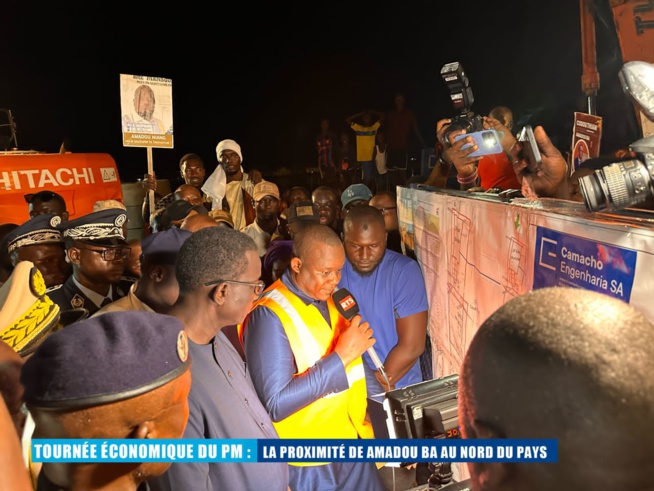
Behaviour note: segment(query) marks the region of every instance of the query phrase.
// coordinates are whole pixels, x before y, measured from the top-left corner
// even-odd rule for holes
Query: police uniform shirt
[[[63,285],[56,286],[48,290],[47,293],[51,300],[57,304],[62,311],[78,308],[83,308],[88,310],[90,316],[103,306],[113,301],[123,297],[125,293],[122,289],[115,285],[110,286],[109,294],[105,297],[97,293],[90,290],[82,285],[71,275]]]

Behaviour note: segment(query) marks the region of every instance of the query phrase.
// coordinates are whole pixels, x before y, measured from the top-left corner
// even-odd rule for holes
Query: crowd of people
[[[28,343],[6,330],[2,338],[26,364],[13,391],[36,394],[24,399],[30,415],[19,427],[20,438],[65,436],[91,438],[109,436],[94,425],[73,432],[85,402],[102,414],[119,405],[132,408],[131,385],[146,381],[125,376],[106,405],[84,390],[112,365],[128,368],[129,357],[137,354],[136,344],[120,363],[102,350],[118,349],[108,334],[114,324],[157,327],[156,316],[164,316],[172,337],[179,331],[192,364],[175,373],[187,405],[189,418],[162,436],[192,438],[287,438],[307,434],[309,425],[315,438],[333,438],[337,427],[342,438],[373,438],[373,430],[366,417],[366,396],[423,379],[418,360],[427,345],[427,295],[419,263],[401,253],[395,197],[389,190],[375,195],[361,182],[342,190],[324,184],[310,190],[298,185],[281,191],[276,183],[261,179],[255,184],[242,167],[242,150],[232,139],[217,146],[223,176],[204,180],[204,163],[196,154],[185,154],[179,168],[186,182],[168,196],[159,197],[148,221],[150,226],[144,238],[128,240],[128,219],[125,205],[116,201],[97,202],[92,212],[70,220],[66,203],[56,192],[44,191],[29,197],[30,220],[6,232],[1,245],[11,262],[3,288],[7,293],[2,311],[16,314],[16,328],[23,328],[24,313],[9,309],[27,285],[40,282],[39,299],[53,314],[22,332]],[[135,490],[147,480],[148,489],[251,489],[264,480],[272,489],[353,489],[361,482],[369,483],[369,489],[384,489],[384,474],[372,463],[334,463],[324,465],[176,463],[160,475],[138,467],[109,478],[120,484],[131,480]],[[39,381],[58,343],[94,342],[98,349],[87,354],[98,361],[94,375],[65,363],[70,350],[58,354],[49,377],[70,377],[74,370],[86,373],[78,394],[50,394]],[[91,472],[80,466],[38,465],[25,456],[27,467],[37,489],[72,489],[82,483],[90,488],[106,466]],[[340,284],[362,300],[378,335],[360,315],[350,322],[337,312],[331,295]],[[365,350],[374,344],[385,362],[388,383],[381,379]],[[314,340],[316,347],[308,354],[298,336]],[[389,311],[381,316],[370,303],[381,300]],[[390,286],[383,280],[389,274],[404,278]],[[56,406],[57,423],[43,416]],[[126,426],[122,409],[114,430]],[[255,214],[251,217],[244,211],[246,199]],[[82,330],[89,338],[68,340]],[[151,350],[171,348],[162,340]],[[157,181],[151,176],[145,177],[144,188]],[[122,343],[137,343],[116,332]],[[64,433],[55,433],[58,425],[66,426]],[[123,438],[130,436],[122,430],[114,435]],[[289,305],[295,310],[289,321]]]
[[[374,192],[379,192],[389,190],[397,185],[404,185],[416,169],[412,169],[409,164],[411,157],[427,146],[418,126],[415,112],[407,107],[405,94],[397,93],[394,97],[392,110],[385,112],[367,109],[346,117],[344,121],[346,129],[338,133],[332,131],[332,122],[324,117],[320,122],[320,129],[316,137],[316,145],[318,156],[317,166],[320,171],[322,183],[342,189],[354,183],[363,183]]]
[[[27,449],[32,438],[189,438],[194,439],[375,438],[367,413],[367,397],[428,380],[433,375],[419,360],[431,356],[428,331],[429,305],[423,270],[401,241],[394,184],[406,178],[407,138],[416,121],[398,94],[396,113],[362,112],[346,118],[357,138],[352,161],[339,160],[343,148],[324,120],[316,142],[322,181],[312,190],[299,185],[284,188],[255,169],[245,170],[242,146],[228,138],[216,146],[217,168],[208,177],[202,157],[189,152],[179,160],[182,184],[166,196],[158,195],[155,175],[144,176],[143,238],[128,239],[128,217],[124,204],[114,201],[97,202],[93,212],[70,219],[66,202],[52,190],[25,196],[30,220],[2,228],[0,308],[3,447],[14,449],[1,465],[7,489],[70,490],[86,489],[181,490],[249,489],[292,490],[394,490],[396,475],[371,462],[337,462],[316,464],[256,463],[139,463],[121,465],[32,462],[29,452],[15,455],[20,440]],[[653,405],[649,367],[654,359],[654,326],[629,305],[592,292],[549,288],[511,299],[479,328],[461,368],[459,421],[465,438],[559,438],[559,463],[536,465],[471,463],[472,489],[646,489],[653,481],[645,472],[654,441],[651,436]],[[571,197],[564,158],[539,126],[534,133],[543,160],[539,170],[530,171],[513,132],[511,110],[502,106],[483,119],[485,127],[497,130],[505,153],[488,161],[470,156],[476,149],[473,139],[454,139],[464,131],[445,133],[449,120],[438,121],[439,162],[425,183],[446,188],[453,171],[459,189],[519,188],[527,196]],[[332,295],[342,287],[357,299],[361,311],[349,321],[339,312]],[[427,483],[419,471],[404,469],[408,487]],[[386,372],[381,375],[368,351],[373,345]],[[150,210],[149,193],[156,193],[155,208]]]

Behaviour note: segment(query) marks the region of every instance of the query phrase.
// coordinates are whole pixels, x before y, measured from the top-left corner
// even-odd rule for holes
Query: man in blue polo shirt
[[[345,217],[343,227],[344,245],[347,259],[342,271],[342,276],[338,286],[349,290],[358,302],[362,318],[369,323],[374,332],[376,351],[382,361],[391,384],[397,388],[421,382],[422,376],[418,359],[424,350],[428,317],[428,303],[423,275],[418,263],[410,258],[386,248],[386,234],[384,218],[378,209],[368,205],[361,205],[352,208]],[[364,367],[366,371],[366,382],[369,395],[376,394],[388,389],[368,354],[364,353]]]
[[[362,319],[368,322],[373,330],[376,341],[374,348],[382,362],[391,385],[397,389],[423,381],[419,358],[425,349],[426,333],[428,318],[428,305],[424,280],[421,269],[415,260],[387,248],[387,236],[384,217],[378,208],[365,204],[360,204],[350,208],[343,221],[343,237],[346,259],[338,286],[347,289],[358,302]],[[420,484],[427,482],[417,475],[416,470],[402,469],[392,472],[388,466],[379,470],[386,489],[406,489],[406,484],[416,481]],[[378,394],[389,389],[367,352],[362,355],[368,395]]]

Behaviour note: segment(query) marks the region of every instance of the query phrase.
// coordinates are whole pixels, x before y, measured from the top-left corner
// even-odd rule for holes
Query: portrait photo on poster
[[[589,158],[590,154],[589,150],[588,145],[584,140],[578,140],[575,145],[573,151],[573,158],[574,170],[578,169],[583,162]]]
[[[122,133],[129,133],[157,135],[173,135],[172,90],[172,80],[159,77],[120,74],[121,109]]]

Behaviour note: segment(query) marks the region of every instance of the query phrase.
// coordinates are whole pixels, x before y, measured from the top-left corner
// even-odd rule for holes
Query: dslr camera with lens
[[[579,178],[579,185],[586,207],[590,211],[600,211],[605,209],[616,211],[639,204],[654,196],[654,135],[634,142],[630,145],[630,149],[637,154],[635,159],[612,163],[597,170],[592,174]],[[624,91],[635,101],[643,112],[649,119],[654,120],[654,65],[645,62],[636,61],[626,63],[618,74]]]
[[[454,62],[443,65],[440,73],[450,93],[450,96],[455,110],[460,112],[452,118],[451,122],[445,130],[443,134],[443,139],[447,145],[450,145],[449,136],[452,132],[463,129],[468,133],[473,133],[483,130],[483,120],[481,116],[475,114],[471,111],[471,107],[474,102],[474,97],[470,85],[469,80],[464,71],[462,65],[458,62]]]
[[[629,148],[638,154],[635,159],[612,163],[597,170],[592,174],[579,178],[579,185],[586,207],[590,211],[600,211],[606,209],[610,211],[616,211],[639,204],[654,196],[654,136],[634,142]]]

